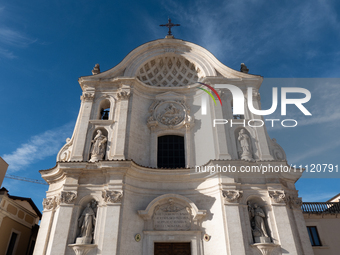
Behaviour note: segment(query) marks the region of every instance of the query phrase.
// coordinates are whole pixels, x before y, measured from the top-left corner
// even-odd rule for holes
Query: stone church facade
[[[96,64],[92,76],[81,77],[79,81],[82,91],[80,110],[73,134],[57,155],[57,165],[51,169],[41,171],[42,176],[49,184],[39,233],[34,255],[53,254],[87,254],[152,255],[161,254],[204,255],[313,254],[301,208],[301,202],[294,184],[301,176],[300,171],[274,172],[263,174],[239,171],[243,168],[269,164],[273,167],[287,166],[285,151],[267,133],[265,126],[245,125],[251,119],[263,119],[249,111],[247,106],[243,116],[233,114],[233,94],[227,89],[221,88],[220,84],[229,84],[239,87],[244,93],[244,105],[251,99],[256,110],[261,108],[259,90],[263,77],[249,74],[244,64],[240,72],[229,68],[216,59],[209,51],[195,44],[170,37],[149,42],[133,50],[115,67],[102,73]],[[220,96],[222,105],[214,105],[212,98],[207,101],[207,114],[202,113],[202,101],[207,95],[202,83],[212,86]],[[196,171],[214,167],[234,171],[214,172]],[[214,119],[223,119],[235,125],[213,125]],[[252,94],[247,94],[247,88],[252,88]]]

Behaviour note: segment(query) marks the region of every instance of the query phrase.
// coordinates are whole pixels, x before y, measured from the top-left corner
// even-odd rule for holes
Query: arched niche
[[[206,214],[206,210],[199,210],[195,204],[189,199],[183,196],[176,194],[167,194],[160,196],[151,201],[145,210],[139,210],[138,212],[139,216],[145,220],[145,228],[149,230],[166,230],[177,231],[187,230],[198,229],[200,225],[200,220],[204,218]],[[160,224],[159,218],[166,218],[169,217],[168,226],[164,226]],[[180,224],[172,224],[177,220],[183,222]]]
[[[100,197],[96,196],[88,195],[80,198],[78,197],[73,211],[72,218],[74,220],[71,221],[69,237],[68,239],[70,244],[75,244],[77,239],[80,235],[81,229],[81,220],[85,219],[81,219],[84,212],[88,205],[93,210],[94,214],[93,222],[95,223],[93,227],[93,238],[91,242],[93,244],[97,243],[96,242],[96,238],[99,225],[100,225],[98,221],[99,215],[100,214],[99,209],[99,205],[101,201]]]
[[[98,119],[103,120],[109,120],[111,116],[110,117],[111,109],[111,104],[109,100],[108,99],[104,99],[100,102],[98,112]]]
[[[270,222],[271,210],[271,206],[264,200],[260,197],[255,195],[251,195],[246,198],[246,202],[248,210],[247,221],[249,222],[250,230],[254,243],[272,243],[272,231]],[[263,222],[263,226],[262,223],[260,223]]]
[[[94,120],[113,120],[114,118],[115,101],[114,97],[104,94],[106,95],[103,95],[94,101],[93,108],[91,115],[91,119]],[[107,114],[104,113],[107,112]],[[105,117],[105,118],[102,117],[106,116]]]

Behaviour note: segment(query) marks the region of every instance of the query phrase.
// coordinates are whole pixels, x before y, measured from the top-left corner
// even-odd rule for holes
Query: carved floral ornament
[[[274,203],[285,203],[285,192],[281,190],[274,190],[272,191],[268,191],[268,193],[270,197]]]
[[[194,122],[193,118],[190,114],[190,111],[183,101],[179,100],[169,100],[167,101],[157,100],[149,107],[150,116],[147,121],[148,128],[152,128],[158,126],[172,129],[173,128],[179,128],[183,126],[190,127]]]
[[[62,192],[58,195],[52,197],[46,198],[43,199],[43,206],[44,210],[51,210],[56,208],[62,203],[70,204],[74,202],[77,197],[77,193],[76,192],[72,192],[60,191]]]
[[[108,203],[120,203],[122,201],[123,193],[119,191],[115,191],[106,190],[102,191],[102,196],[105,202]]]
[[[300,208],[302,204],[302,198],[297,197],[297,195],[287,195],[284,191],[280,190],[276,190],[272,191],[268,191],[269,195],[274,203],[286,203],[291,208]]]
[[[302,203],[302,198],[298,197],[296,196],[298,195],[289,195],[285,197],[285,201],[287,204],[292,210],[292,208],[301,209],[302,204],[303,202]]]
[[[235,190],[222,190],[222,194],[224,198],[225,202],[236,202],[242,197],[243,193],[243,191]]]

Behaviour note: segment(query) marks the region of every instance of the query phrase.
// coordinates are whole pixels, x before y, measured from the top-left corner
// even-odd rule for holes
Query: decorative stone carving
[[[56,197],[50,197],[48,198],[44,198],[43,200],[43,204],[42,202],[44,210],[50,210],[54,209],[57,205],[56,201]]]
[[[97,130],[97,134],[92,141],[93,145],[92,143],[91,157],[89,161],[91,162],[95,162],[101,160],[103,160],[105,154],[106,148],[106,144],[107,140],[106,136],[103,135],[101,130]]]
[[[272,149],[273,155],[276,160],[284,160],[286,159],[286,155],[283,149],[282,148],[277,142],[275,138],[274,137],[271,141]]]
[[[98,245],[94,244],[69,244],[68,246],[73,249],[76,255],[85,255],[90,251]]]
[[[241,152],[240,158],[246,160],[252,161],[253,159],[252,154],[251,143],[251,139],[247,133],[246,133],[245,129],[241,129],[239,133],[238,140],[242,151]]]
[[[236,202],[242,197],[243,193],[243,191],[235,190],[222,190],[222,194],[224,198],[225,201],[230,202]]]
[[[268,234],[265,223],[266,216],[262,208],[257,205],[259,204],[255,203],[252,206],[250,202],[248,202],[248,209],[250,220],[253,235],[255,243],[271,243],[271,240]]]
[[[252,88],[252,92],[253,98],[257,99],[259,102],[260,104],[260,101],[261,97],[259,92],[258,89]]]
[[[83,92],[83,95],[81,96],[81,100],[88,101],[93,101],[94,97],[94,93],[90,92]]]
[[[105,202],[116,203],[120,203],[122,199],[123,195],[123,193],[119,191],[115,191],[105,190],[106,191],[102,191],[102,197],[103,197]]]
[[[100,65],[98,64],[96,64],[92,71],[92,73],[93,75],[101,73],[100,72]]]
[[[302,203],[303,205],[302,198],[300,198],[295,195],[289,195],[285,197],[285,201],[290,208],[293,209],[291,208],[301,209]]]
[[[276,190],[272,191],[268,191],[269,195],[271,198],[273,202],[278,203],[284,203],[285,201],[285,192],[280,190]]]
[[[80,232],[79,236],[76,240],[76,244],[91,244],[93,239],[94,231],[96,223],[97,201],[93,200],[87,204],[85,208],[82,212],[78,220],[78,227],[80,228]]]
[[[174,230],[180,231],[181,230],[189,230],[191,227],[191,223],[192,219],[191,215],[191,211],[189,207],[185,207],[179,204],[175,203],[171,197],[166,204],[156,206],[153,217],[153,225],[155,230],[165,230],[169,231]]]
[[[74,192],[68,192],[62,191],[60,195],[60,202],[63,203],[73,203],[75,200],[77,196],[78,195]]]
[[[126,91],[121,91],[117,93],[117,96],[119,100],[127,100],[130,96],[130,92]]]
[[[245,64],[243,63],[241,63],[240,71],[244,73],[248,73],[249,71],[249,70]]]
[[[256,243],[251,245],[253,247],[257,247],[255,248],[259,249],[262,255],[270,255],[275,248],[279,246],[278,244],[268,243]]]
[[[151,114],[147,121],[147,124],[149,128],[153,127],[158,126],[169,128],[178,128],[184,125],[188,127],[194,122],[193,117],[190,116],[190,111],[184,103],[183,101],[165,101],[159,100],[161,101],[155,101],[150,107],[149,111]]]
[[[146,63],[141,66],[137,74],[137,78],[146,84],[150,86],[165,87],[180,87],[185,86],[196,83],[198,80],[198,78],[202,76],[201,71],[192,63],[188,60],[181,56],[175,55],[171,56],[163,56],[153,59]]]
[[[72,140],[69,138],[66,139],[66,144],[62,147],[57,156],[57,161],[66,162],[70,161],[70,158],[73,146],[73,137]]]

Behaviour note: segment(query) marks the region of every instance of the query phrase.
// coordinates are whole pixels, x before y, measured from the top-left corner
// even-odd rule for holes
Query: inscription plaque
[[[155,230],[165,230],[169,231],[176,230],[189,230],[191,227],[191,211],[189,207],[184,207],[176,204],[170,199],[168,204],[156,207],[154,212],[153,219],[153,225]]]

